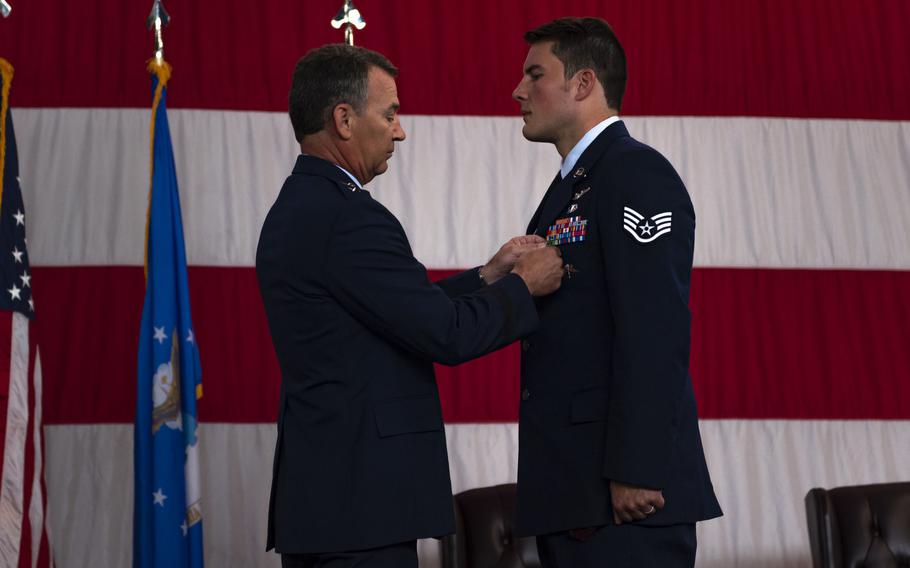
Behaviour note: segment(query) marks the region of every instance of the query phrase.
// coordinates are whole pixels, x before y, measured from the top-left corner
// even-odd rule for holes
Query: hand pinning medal
[[[588,220],[579,216],[556,219],[554,224],[548,227],[546,238],[548,246],[559,246],[571,243],[581,242],[586,239]],[[579,271],[571,263],[564,264],[565,277],[570,279]],[[574,209],[570,206],[569,213],[574,212]],[[573,204],[573,207],[577,209],[577,204]]]

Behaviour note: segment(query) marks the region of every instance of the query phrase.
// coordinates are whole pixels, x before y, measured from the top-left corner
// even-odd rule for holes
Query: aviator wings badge
[[[659,213],[647,219],[642,215],[629,207],[624,207],[623,225],[625,230],[635,238],[639,243],[650,243],[665,234],[671,232],[672,212],[667,212]]]

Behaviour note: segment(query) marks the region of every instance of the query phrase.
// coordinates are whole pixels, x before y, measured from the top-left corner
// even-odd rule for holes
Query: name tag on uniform
[[[554,225],[551,225],[548,229],[546,237],[548,244],[557,246],[565,244],[584,241],[586,237],[586,228],[588,220],[578,216],[574,217],[569,217],[556,220]]]

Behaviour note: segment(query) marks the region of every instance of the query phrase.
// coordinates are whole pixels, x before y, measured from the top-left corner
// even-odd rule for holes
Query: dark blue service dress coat
[[[532,297],[521,278],[512,274],[489,286],[483,286],[475,269],[436,284],[429,282],[425,268],[413,257],[406,235],[395,217],[333,164],[314,157],[301,155],[264,222],[256,257],[257,276],[282,377],[268,527],[268,547],[283,553],[313,553],[364,549],[455,532],[445,436],[432,362],[456,364],[497,349],[536,329],[538,320]]]
[[[541,328],[522,342],[517,531],[526,536],[613,523],[608,481],[614,480],[663,490],[667,506],[640,523],[647,525],[689,523],[721,515],[704,458],[691,379],[688,373],[690,341],[689,285],[693,259],[695,214],[685,186],[669,162],[655,150],[631,138],[621,120],[607,127],[590,145],[564,180],[557,176],[530,223],[527,232],[549,237],[561,247],[564,261],[576,269],[555,294],[537,300]]]

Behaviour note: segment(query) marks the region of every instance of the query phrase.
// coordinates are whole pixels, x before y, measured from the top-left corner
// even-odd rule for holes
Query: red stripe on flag
[[[702,418],[910,419],[910,282],[910,271],[881,271],[734,269],[695,269],[692,286],[693,324],[692,369]],[[51,318],[55,325],[40,325],[45,382],[45,423],[131,422],[133,418],[137,334],[143,294],[142,268],[136,267],[34,268],[35,295],[40,317]],[[202,356],[204,396],[199,405],[200,419],[212,422],[267,422],[275,420],[280,380],[253,268],[189,267],[194,322]],[[445,419],[449,422],[513,421],[517,418],[518,358],[515,348],[508,348],[457,368],[437,367]]]
[[[910,293],[910,271],[703,269],[694,271],[692,287],[693,341],[691,365],[702,415],[712,418],[910,419]]]
[[[630,82],[622,112],[632,115],[772,116],[895,119],[910,119],[910,73],[898,71],[910,69],[910,36],[905,29],[910,19],[910,3],[905,0],[831,0],[824,2],[781,0],[642,0],[634,2],[579,0],[552,2],[518,0],[443,2],[357,1],[369,25],[356,35],[358,44],[382,51],[400,67],[399,90],[405,114],[518,115],[510,94],[519,79],[526,51],[522,33],[559,15],[603,16],[613,25],[628,54]],[[335,3],[276,0],[257,3],[255,11],[240,0],[175,3],[170,7],[175,23],[166,30],[166,53],[176,72],[168,95],[170,107],[285,111],[291,71],[298,56],[324,43],[341,41],[342,35],[327,24],[335,14]],[[151,37],[124,22],[145,22],[148,3],[107,0],[94,1],[91,17],[86,19],[82,3],[53,0],[33,0],[16,6],[16,16],[0,32],[0,52],[16,65],[16,106],[147,107],[149,94],[143,61],[150,56]]]
[[[4,454],[7,425],[7,415],[9,400],[10,374],[10,347],[12,339],[12,312],[4,311],[0,311],[0,479],[2,479],[2,473],[3,464],[2,457]]]
[[[38,360],[41,356],[37,342],[38,335],[34,321],[30,328],[30,379],[34,387],[36,381],[40,381],[41,399],[37,401],[41,408],[41,419],[37,443],[41,456],[41,462],[37,488],[33,488],[30,483],[29,488],[30,501],[36,497],[40,498],[40,509],[41,513],[40,528],[38,533],[37,554],[35,561],[28,564],[20,564],[21,568],[30,568],[34,566],[41,568],[54,568],[52,553],[50,549],[48,530],[49,524],[47,502],[46,465],[47,464],[44,434],[45,412],[43,406],[44,395],[46,391],[43,376],[36,378],[38,371],[37,366],[44,364]],[[28,525],[30,531],[34,531],[30,520]],[[33,489],[40,491],[40,495],[33,494]],[[29,547],[35,546],[30,540]],[[30,440],[34,450],[34,440]],[[32,388],[33,393],[36,387]],[[31,548],[29,553],[31,557]]]

